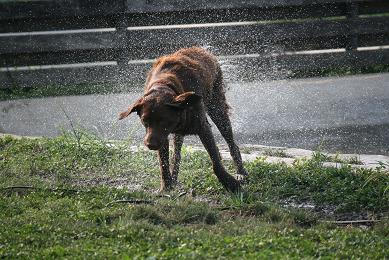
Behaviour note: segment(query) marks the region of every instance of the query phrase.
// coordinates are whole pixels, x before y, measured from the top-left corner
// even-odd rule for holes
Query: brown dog
[[[182,49],[173,54],[161,57],[154,63],[145,83],[144,95],[129,107],[127,111],[121,113],[119,119],[123,119],[133,112],[137,112],[146,130],[146,135],[143,142],[150,150],[158,150],[161,176],[161,190],[170,189],[176,183],[181,157],[181,150],[184,135],[198,134],[211,158],[215,174],[224,187],[229,191],[236,192],[240,190],[240,185],[238,181],[227,173],[221,162],[221,158],[212,133],[210,125],[207,120],[206,111],[215,124],[228,144],[231,155],[236,165],[238,174],[246,176],[247,174],[243,166],[240,151],[233,139],[232,129],[228,113],[229,107],[226,101],[222,74],[219,64],[214,56],[202,48],[194,47],[186,49]],[[174,152],[171,169],[169,169],[169,154],[168,137],[170,133],[174,133]]]

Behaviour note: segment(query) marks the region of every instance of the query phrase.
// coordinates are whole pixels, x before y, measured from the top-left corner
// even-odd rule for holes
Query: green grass
[[[389,65],[381,64],[382,65],[377,65],[359,68],[346,67],[315,70],[309,71],[296,71],[289,77],[292,78],[298,78],[321,77],[333,77],[363,74],[380,73],[385,73],[389,72]]]
[[[18,139],[10,137],[0,138],[0,258],[119,258],[123,259],[144,258],[172,259],[242,258],[354,258],[384,259],[389,253],[389,176],[385,164],[375,170],[364,170],[345,167],[339,169],[322,167],[322,158],[315,157],[311,160],[301,160],[290,166],[283,164],[268,164],[261,158],[245,165],[250,175],[244,194],[227,194],[213,175],[210,161],[204,152],[194,152],[184,146],[179,189],[162,196],[155,194],[160,184],[156,154],[146,151],[133,152],[129,148],[130,140],[109,142],[80,130],[54,138]],[[342,227],[326,222],[343,217],[382,219],[379,223],[371,227],[350,226]],[[285,206],[284,200],[292,200],[298,202],[309,202],[318,206],[314,211]],[[325,213],[320,208],[333,208],[334,214]],[[232,164],[227,162],[226,166],[230,172],[234,170]]]
[[[334,205],[336,212],[385,212],[389,211],[389,179],[387,171],[380,170],[352,169],[351,167],[345,166],[339,169],[335,168],[323,168],[320,161],[310,160],[296,162],[293,167],[283,164],[270,164],[266,163],[261,159],[247,165],[248,170],[251,174],[249,188],[251,192],[259,192],[263,198],[270,199],[295,198],[299,201],[306,201],[313,202],[317,205]]]
[[[267,149],[264,151],[264,155],[267,156],[272,156],[284,158],[288,157],[288,156],[285,152],[284,150],[280,149]]]
[[[334,155],[331,155],[325,154],[319,151],[315,151],[313,154],[313,159],[327,162],[332,162],[346,164],[363,165],[364,163],[359,159],[357,155],[341,158],[340,154],[338,153]]]
[[[16,86],[12,88],[6,89],[0,89],[0,100],[10,100],[26,98],[39,98],[55,96],[87,95],[94,94],[107,94],[128,92],[134,90],[134,86],[110,85],[106,85],[102,84],[98,85],[86,84],[81,84],[77,85],[53,86],[52,85],[42,86],[34,86],[26,88]],[[142,88],[138,88],[139,90]]]

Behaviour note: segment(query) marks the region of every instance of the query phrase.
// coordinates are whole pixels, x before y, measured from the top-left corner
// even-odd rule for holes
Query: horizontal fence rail
[[[331,53],[323,53],[314,55],[306,54],[300,54],[297,59],[294,55],[283,55],[267,57],[250,56],[225,59],[221,59],[222,68],[225,72],[225,78],[229,81],[237,81],[242,79],[251,80],[276,79],[280,77],[288,77],[293,73],[290,68],[301,71],[308,70],[317,70],[350,67],[359,68],[379,64],[389,64],[389,49],[384,50],[366,51],[355,51]],[[122,72],[119,67],[114,65],[102,66],[63,68],[55,68],[36,70],[12,70],[0,73],[0,82],[9,82],[10,86],[31,86],[31,81],[36,85],[48,85],[53,86],[58,85],[79,84],[104,83],[110,84],[121,83],[129,84],[129,87],[142,88],[147,71],[151,68],[151,62],[144,63],[128,64],[128,71]],[[269,71],[269,67],[274,69]]]
[[[389,64],[389,15],[389,1],[375,0],[326,0],[306,1],[298,0],[252,1],[159,0],[121,0],[107,1],[93,0],[87,1],[77,0],[35,1],[0,1],[0,88],[37,86],[42,85],[91,84],[121,84],[131,86],[141,86],[152,61],[159,56],[173,52],[180,48],[194,46],[206,47],[219,57],[228,80],[254,80],[272,78],[285,78],[297,73],[331,69],[360,68],[377,65]]]

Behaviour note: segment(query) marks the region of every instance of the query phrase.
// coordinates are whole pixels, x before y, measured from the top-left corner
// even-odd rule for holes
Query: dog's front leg
[[[202,128],[199,134],[199,136],[204,146],[211,158],[213,164],[213,168],[214,172],[219,180],[222,184],[228,191],[235,192],[239,192],[241,189],[239,182],[235,178],[228,174],[221,162],[221,157],[212,133],[211,128],[208,123],[204,123]]]
[[[160,166],[161,184],[160,191],[164,191],[169,190],[172,188],[172,181],[169,169],[169,144],[167,139],[162,146],[158,151],[158,157]]]
[[[171,166],[171,174],[173,182],[176,183],[177,181],[180,164],[181,158],[181,150],[183,143],[184,138],[183,135],[178,134],[174,134],[174,151]]]

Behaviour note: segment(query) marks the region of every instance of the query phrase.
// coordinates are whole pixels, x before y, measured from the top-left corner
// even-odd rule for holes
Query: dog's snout
[[[161,147],[159,145],[151,143],[145,143],[146,146],[151,150],[157,150]]]
[[[160,147],[161,146],[160,143],[154,140],[150,140],[146,139],[144,141],[145,146],[149,149],[152,150],[158,150]]]

